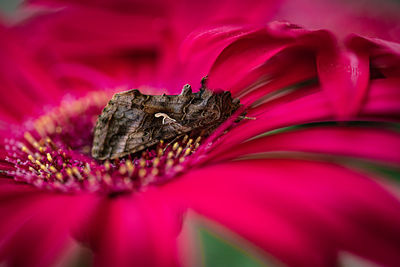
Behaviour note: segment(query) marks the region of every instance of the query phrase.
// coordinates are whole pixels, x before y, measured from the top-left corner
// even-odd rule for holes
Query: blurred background
[[[64,88],[69,92],[75,88],[77,92],[89,90],[93,88],[130,87],[138,87],[144,85],[161,88],[172,87],[178,92],[183,84],[189,83],[197,87],[198,81],[206,74],[206,70],[196,70],[197,75],[182,74],[182,70],[188,69],[179,64],[180,48],[186,37],[193,31],[220,24],[254,24],[261,25],[274,20],[284,20],[309,29],[328,29],[334,32],[338,38],[343,38],[353,33],[369,37],[377,37],[393,41],[400,41],[400,1],[390,0],[315,0],[258,0],[242,1],[236,0],[206,1],[171,0],[167,1],[155,0],[144,1],[132,0],[98,0],[0,0],[0,20],[8,40],[21,44],[34,61],[57,81],[57,87]]]
[[[265,10],[265,20],[287,20],[305,27],[315,29],[322,28],[331,29],[341,34],[356,33],[374,36],[390,40],[400,40],[400,25],[399,21],[400,7],[400,0],[394,0],[296,0],[292,1],[284,0],[279,1],[271,1],[269,10]],[[62,0],[46,1],[0,0],[0,11],[4,22],[13,23],[23,20],[39,8],[34,5],[46,3],[60,7],[66,6],[72,3],[85,5],[90,4],[95,5],[96,1],[70,1]],[[172,1],[182,5],[188,4],[184,2],[191,2],[190,6],[197,6],[199,10],[206,11],[201,13],[203,18],[206,16],[214,16],[216,22],[219,17],[214,15],[213,8],[208,1],[202,1],[196,4],[195,1]],[[108,8],[120,6],[122,12],[130,12],[123,6],[129,6],[131,2],[144,4],[147,1],[135,1],[119,0],[117,1],[98,1],[98,3],[110,3],[103,6]],[[250,16],[250,14],[245,14],[246,10],[239,9],[243,12],[242,17]],[[243,5],[252,5],[252,2],[264,2],[262,1],[251,1]],[[227,5],[222,4],[222,5],[225,9]],[[28,4],[32,6],[27,9]],[[192,13],[191,16],[196,15]]]
[[[274,20],[285,20],[309,29],[328,29],[334,32],[338,38],[343,38],[353,33],[369,37],[377,37],[392,41],[400,41],[400,1],[396,0],[259,0],[242,1],[236,0],[206,1],[171,0],[167,1],[155,0],[144,1],[132,0],[98,0],[0,0],[0,22],[6,30],[7,40],[11,38],[28,50],[34,61],[57,81],[57,87],[64,87],[69,91],[76,87],[78,91],[121,86],[134,87],[145,85],[162,88],[175,87],[178,92],[184,83],[197,85],[200,78],[206,74],[204,70],[198,75],[182,75],[182,69],[187,69],[178,64],[180,46],[190,32],[210,26],[221,24],[254,24],[261,25]]]

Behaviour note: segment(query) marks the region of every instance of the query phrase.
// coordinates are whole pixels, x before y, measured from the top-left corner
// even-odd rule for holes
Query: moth
[[[185,85],[180,95],[146,95],[135,89],[115,94],[98,117],[94,131],[94,138],[91,153],[93,157],[100,160],[121,158],[129,154],[139,152],[156,144],[161,140],[170,140],[190,132],[198,131],[207,134],[211,132],[234,113],[241,105],[239,99],[233,99],[229,91],[213,92],[203,85],[198,92],[193,93],[190,85]]]

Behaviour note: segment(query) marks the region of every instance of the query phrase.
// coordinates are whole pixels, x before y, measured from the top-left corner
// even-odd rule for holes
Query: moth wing
[[[92,157],[103,160],[109,158],[114,155],[124,152],[126,141],[129,133],[139,130],[142,121],[146,114],[138,107],[145,96],[136,90],[131,90],[114,95],[98,118],[94,132],[94,137],[92,149]]]

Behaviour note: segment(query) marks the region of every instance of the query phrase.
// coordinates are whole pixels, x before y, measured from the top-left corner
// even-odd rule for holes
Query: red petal
[[[326,99],[322,93],[318,92],[286,103],[281,103],[269,109],[264,109],[264,113],[260,114],[256,114],[256,119],[242,122],[237,126],[231,130],[224,136],[219,141],[218,145],[214,145],[212,153],[218,153],[218,150],[224,150],[227,148],[231,148],[240,143],[252,137],[270,130],[298,124],[327,120],[332,118],[333,113]],[[251,118],[252,114],[250,110],[248,114]]]
[[[369,117],[374,117],[393,118],[397,121],[399,121],[400,107],[400,78],[389,78],[387,79],[382,79],[372,80],[370,85],[369,94],[367,97],[366,102],[361,112],[361,115]]]
[[[185,206],[191,207],[196,211],[221,223],[291,266],[326,266],[335,265],[336,252],[346,250],[384,264],[395,266],[400,259],[398,252],[400,233],[398,226],[400,222],[400,202],[389,193],[367,177],[336,165],[297,160],[250,160],[241,162],[222,164],[196,171],[174,183],[167,184],[164,189],[168,197],[183,202]]]
[[[95,265],[100,266],[177,266],[175,237],[177,233],[176,225],[165,205],[155,201],[153,199],[138,195],[137,197],[127,196],[123,196],[113,199],[105,200],[97,217],[93,218],[93,224],[89,227],[92,237],[91,242],[95,250]]]
[[[320,81],[322,88],[326,93],[335,109],[336,114],[342,119],[351,117],[357,114],[367,93],[367,90],[370,77],[369,70],[369,63],[368,54],[360,52],[343,51],[336,47],[320,49],[317,59],[318,72]]]
[[[2,237],[2,243],[0,255],[10,266],[53,266],[56,260],[61,256],[71,237],[70,232],[71,228],[79,224],[82,218],[87,214],[94,196],[69,196],[40,192],[40,194],[29,194],[12,199],[8,198],[9,201],[0,203],[1,214],[7,214],[1,220],[0,231],[3,232]]]
[[[277,134],[260,138],[235,146],[235,149],[228,149],[217,156],[217,160],[223,160],[245,155],[264,152],[281,151],[293,151],[313,153],[321,153],[326,154],[362,158],[368,160],[377,160],[386,163],[400,164],[400,135],[395,132],[373,128],[361,127],[357,128],[353,127],[342,127],[322,127],[296,130],[289,132]]]
[[[366,53],[370,58],[372,68],[377,68],[381,72],[387,77],[398,77],[400,74],[400,44],[375,38],[371,38],[363,37],[355,35],[352,35],[347,38],[346,43],[347,47],[353,51],[358,52]]]

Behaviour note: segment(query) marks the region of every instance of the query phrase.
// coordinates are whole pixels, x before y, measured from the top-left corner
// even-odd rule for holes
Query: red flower
[[[24,81],[34,81],[33,95],[21,88],[13,92],[1,90],[3,108],[0,114],[6,123],[17,123],[3,128],[1,135],[5,142],[0,151],[2,175],[0,181],[0,260],[11,266],[49,266],[80,243],[94,252],[94,264],[101,266],[172,266],[180,264],[176,238],[180,231],[185,213],[189,208],[227,227],[282,262],[291,266],[335,266],[342,251],[349,252],[382,265],[395,266],[400,260],[398,249],[400,242],[400,204],[392,186],[388,187],[378,173],[369,170],[364,166],[378,166],[398,170],[400,163],[400,135],[395,128],[400,112],[398,44],[353,36],[341,45],[329,31],[308,31],[287,23],[273,23],[261,28],[222,27],[190,35],[183,47],[182,56],[190,66],[186,70],[189,79],[209,72],[209,88],[228,90],[243,103],[248,116],[256,119],[242,121],[236,125],[232,117],[207,138],[188,137],[163,151],[164,144],[143,153],[142,157],[102,162],[90,158],[91,132],[95,118],[108,98],[103,91],[96,91],[78,100],[69,100],[23,125],[16,124],[43,103],[45,98],[59,97],[63,93],[54,85],[48,86],[52,79],[19,54],[9,38],[2,38],[6,49],[3,53],[14,60],[9,61]]]
[[[94,1],[30,0],[23,6],[27,13],[33,14],[12,29],[35,54],[35,60],[67,87],[69,92],[72,83],[86,89],[102,87],[113,87],[120,86],[137,87],[144,84],[164,87],[173,83],[176,87],[186,82],[178,73],[176,56],[181,42],[193,29],[202,26],[225,23],[266,23],[272,14],[280,0],[253,0],[245,3],[241,1],[203,1],[199,3],[192,1],[167,1],[153,0],[149,1],[119,0],[112,1],[106,0]]]

